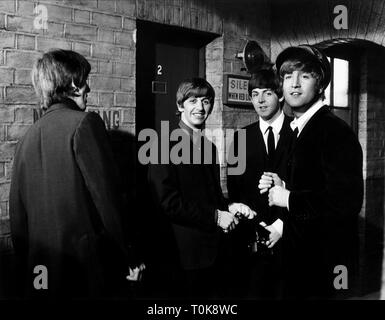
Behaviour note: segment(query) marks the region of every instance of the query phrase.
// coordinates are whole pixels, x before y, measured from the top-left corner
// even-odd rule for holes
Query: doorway
[[[186,79],[194,77],[205,77],[205,46],[219,35],[215,34],[138,20],[137,25],[136,79],[136,128],[137,136],[142,129],[148,128],[156,130],[160,137],[160,131],[161,121],[169,121],[170,131],[177,127],[179,120],[176,114],[176,93],[179,83]],[[138,163],[136,173],[137,194],[141,194],[142,188],[146,188],[147,167]],[[136,140],[137,152],[146,141],[142,142]]]
[[[339,44],[329,47],[324,50],[329,60],[331,67],[331,81],[326,91],[326,99],[325,103],[330,107],[332,112],[347,123],[353,130],[358,135],[358,118],[360,83],[361,70],[360,65],[360,59],[363,53],[363,49],[359,46],[350,43],[348,44]]]
[[[180,82],[187,78],[198,77],[205,77],[206,70],[205,65],[205,47],[218,35],[138,20],[137,25],[136,79],[136,132],[138,137],[140,131],[147,128],[154,129],[160,138],[161,121],[168,121],[170,131],[177,127],[179,120],[176,114],[176,92]],[[147,294],[156,296],[158,291],[167,284],[162,283],[162,278],[158,275],[168,270],[159,270],[158,261],[170,261],[177,256],[172,253],[172,242],[165,217],[158,214],[158,208],[151,200],[150,190],[147,181],[147,166],[142,164],[137,160],[135,173],[136,179],[135,186],[137,207],[136,222],[142,235],[142,245],[147,267],[144,287]],[[147,141],[137,141],[137,152]]]
[[[137,20],[137,27],[136,92],[137,109],[136,107],[136,124],[137,132],[145,128],[151,128],[158,131],[160,127],[160,121],[170,121],[170,128],[176,127],[178,121],[176,114],[176,91],[179,83],[185,79],[193,77],[205,77],[205,46],[213,40],[217,35],[209,33],[194,31],[178,27],[173,27],[155,23]]]
[[[325,53],[332,59],[337,59],[348,67],[348,77],[343,77],[347,81],[347,106],[343,107],[331,104],[332,111],[350,125],[358,136],[362,145],[364,160],[364,190],[365,198],[359,218],[359,239],[360,239],[357,294],[361,296],[380,291],[383,274],[384,249],[385,177],[384,163],[385,149],[384,140],[385,132],[385,94],[383,89],[385,85],[385,78],[383,70],[385,69],[385,48],[371,42],[360,40],[339,39],[332,42],[326,43]],[[337,83],[341,86],[341,78],[336,77],[333,83]],[[341,71],[332,69],[336,75],[340,75]]]

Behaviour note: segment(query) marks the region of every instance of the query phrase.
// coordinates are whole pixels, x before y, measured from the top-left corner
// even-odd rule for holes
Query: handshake
[[[243,218],[252,219],[258,214],[246,205],[241,203],[231,203],[228,207],[228,211],[217,210],[217,225],[226,233],[234,229],[239,222],[239,219]]]

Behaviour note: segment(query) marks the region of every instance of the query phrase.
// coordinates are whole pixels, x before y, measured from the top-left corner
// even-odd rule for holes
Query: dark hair
[[[325,93],[324,95],[325,88],[322,87],[322,80],[323,74],[318,63],[312,62],[314,61],[286,60],[281,66],[279,71],[281,84],[283,81],[284,74],[291,73],[294,71],[301,71],[309,73],[316,79],[316,86],[317,92],[316,97],[325,99]],[[318,93],[319,89],[322,89],[321,93]]]
[[[262,70],[261,70],[256,73],[252,74],[250,81],[249,79],[248,88],[248,92],[251,97],[252,93],[252,90],[258,88],[264,88],[273,90],[277,95],[280,99],[282,96],[282,90],[279,79],[276,73],[271,69],[264,69]]]
[[[212,105],[214,104],[215,92],[212,86],[205,79],[201,78],[193,78],[191,79],[185,80],[181,82],[178,88],[176,95],[176,100],[177,106],[181,107],[184,101],[191,97],[207,97]],[[178,116],[179,115],[180,111],[177,111]]]
[[[86,83],[91,67],[90,63],[86,59],[86,58],[76,52],[68,50],[54,49],[44,54],[35,64],[32,71],[32,81],[37,95],[40,97],[43,109],[47,109],[53,104],[61,101],[65,98],[73,95],[75,89],[73,85],[79,88],[83,87]]]

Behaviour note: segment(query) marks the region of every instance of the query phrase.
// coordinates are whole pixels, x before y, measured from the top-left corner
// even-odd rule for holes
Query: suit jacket
[[[199,149],[197,144],[191,141],[191,133],[184,129],[182,132],[190,142],[190,164],[150,164],[148,171],[148,180],[154,201],[164,220],[171,226],[176,245],[177,261],[184,270],[202,269],[213,265],[219,251],[221,233],[216,220],[216,209],[226,210],[227,204],[223,196],[220,184],[219,166],[215,162],[217,150],[214,145],[205,138],[207,144],[213,152],[213,162],[209,164],[192,164],[192,153],[203,155],[204,151]],[[177,144],[170,143],[170,150]]]
[[[104,123],[97,114],[81,112],[72,100],[67,99],[62,103],[54,104],[47,111],[28,131],[19,143],[15,154],[10,194],[10,216],[12,239],[15,252],[20,259],[26,280],[27,293],[44,297],[73,296],[89,297],[108,294],[118,283],[114,277],[120,277],[120,282],[124,281],[122,270],[127,268],[128,258],[121,225],[121,209],[119,191],[116,187],[117,174]],[[48,271],[48,290],[34,290],[32,285],[34,276],[33,270],[36,265],[45,265]]]
[[[293,132],[290,127],[291,118],[285,115],[284,121],[280,133],[280,137],[277,144],[274,161],[272,168],[268,168],[268,159],[265,142],[259,127],[259,122],[256,122],[244,128],[246,131],[246,167],[245,172],[241,175],[228,175],[228,189],[229,199],[233,202],[239,202],[244,203],[257,212],[257,218],[252,224],[262,221],[266,222],[268,225],[274,222],[278,218],[285,220],[284,209],[276,208],[269,208],[268,203],[268,193],[260,195],[258,187],[259,181],[264,171],[269,171],[277,173],[281,179],[287,180],[287,159],[293,137]],[[238,140],[238,131],[234,136],[234,142]],[[250,238],[254,232],[249,230]],[[249,225],[249,221],[244,221]],[[235,147],[233,142],[232,148]]]
[[[289,199],[289,238],[293,240],[293,247],[289,258],[291,262],[295,262],[291,271],[296,270],[300,273],[297,278],[291,273],[290,278],[295,279],[294,287],[302,290],[302,294],[318,296],[329,296],[337,292],[333,286],[333,279],[338,275],[334,273],[334,267],[338,265],[344,265],[348,268],[349,276],[354,274],[355,260],[358,233],[357,222],[363,199],[362,149],[356,136],[349,126],[330,112],[325,105],[312,117],[303,129],[293,146],[288,168],[289,178],[287,187],[291,192]]]

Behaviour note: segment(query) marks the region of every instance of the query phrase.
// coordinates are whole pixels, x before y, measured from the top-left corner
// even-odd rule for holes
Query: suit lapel
[[[259,125],[259,121],[255,127],[255,131],[256,139],[254,139],[253,138],[252,143],[257,145],[255,149],[257,154],[255,155],[258,156],[262,155],[264,162],[267,158],[267,154],[266,147],[264,140],[263,135],[261,131]]]
[[[315,113],[307,123],[303,129],[298,137],[298,138],[293,137],[293,141],[291,149],[289,154],[289,158],[291,158],[297,146],[304,138],[307,134],[307,131],[311,130],[311,128],[314,122],[325,113],[329,112],[328,106],[326,105],[325,105]]]
[[[290,127],[290,118],[285,115],[284,121],[282,127],[280,131],[280,136],[275,153],[274,169],[275,167],[276,169],[279,165],[283,155],[285,154],[290,146],[292,141],[293,133]]]
[[[259,127],[259,122],[257,122],[251,127],[247,128],[246,139],[246,169],[250,174],[253,170],[251,169],[255,168],[256,163],[260,163],[264,164],[267,157],[267,153],[265,145],[262,134]]]

